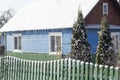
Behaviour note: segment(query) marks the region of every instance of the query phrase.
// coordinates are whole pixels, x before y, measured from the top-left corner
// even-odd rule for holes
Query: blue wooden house
[[[59,54],[66,54],[70,52],[71,48],[72,28],[73,25],[77,18],[78,13],[78,9],[80,9],[82,10],[84,19],[85,19],[88,36],[88,40],[90,43],[92,52],[94,53],[96,50],[96,49],[98,42],[98,31],[100,30],[100,26],[101,18],[104,14],[108,15],[108,18],[111,30],[111,35],[113,39],[115,49],[118,50],[119,46],[119,40],[120,34],[119,36],[120,30],[120,6],[118,1],[116,0],[36,0],[28,4],[20,11],[4,26],[0,29],[0,32],[7,34],[3,36],[7,37],[4,40],[5,43],[6,41],[6,45],[7,51],[20,52],[25,52],[40,53]]]

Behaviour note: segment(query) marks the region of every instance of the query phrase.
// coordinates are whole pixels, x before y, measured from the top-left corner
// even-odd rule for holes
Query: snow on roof
[[[63,28],[65,28],[72,27],[75,20],[77,19],[78,11],[79,7],[81,9],[84,17],[84,19],[87,15],[99,0],[34,0],[34,1],[28,4],[20,11],[4,26],[0,29],[0,32],[18,31],[31,30],[50,29]]]

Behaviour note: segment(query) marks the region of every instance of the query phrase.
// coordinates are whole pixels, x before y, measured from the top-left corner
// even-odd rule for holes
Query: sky
[[[33,0],[0,0],[0,11],[4,11],[10,9],[11,8],[16,12],[17,12],[21,9],[28,3]]]

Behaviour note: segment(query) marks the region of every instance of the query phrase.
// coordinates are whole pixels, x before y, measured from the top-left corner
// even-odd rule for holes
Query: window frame
[[[103,15],[108,15],[108,3],[103,3]],[[106,9],[105,11],[105,7],[106,5]]]
[[[13,34],[13,52],[22,52],[22,36],[21,34]],[[15,38],[17,38],[17,42],[16,40],[17,44],[17,49],[15,49]],[[20,45],[21,47],[21,49],[18,49],[18,45]],[[19,36],[21,39],[20,44],[19,41]]]
[[[62,32],[50,32],[49,35],[49,54],[52,55],[61,54],[62,52]],[[59,36],[61,37],[61,51],[58,53],[57,54],[56,47],[56,37]],[[52,52],[51,49],[51,36],[54,36],[55,38],[55,52]]]

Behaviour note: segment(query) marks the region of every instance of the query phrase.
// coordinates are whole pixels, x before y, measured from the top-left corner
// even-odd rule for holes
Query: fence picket
[[[13,71],[13,79],[15,79],[15,58],[14,56],[12,63],[13,61],[13,69],[12,67]]]
[[[46,80],[49,80],[50,68],[50,63],[51,62],[47,61],[47,67],[46,76]]]
[[[23,60],[21,58],[21,80],[23,80]]]
[[[72,60],[70,58],[68,61],[68,80],[71,80],[72,71],[71,73],[72,70],[72,66],[71,68],[72,64]]]
[[[22,77],[23,75],[23,80],[25,80],[25,60],[23,60],[23,65],[22,70],[23,68],[23,72],[22,75],[23,73]]]
[[[68,59],[65,59],[64,62],[64,80],[67,80],[68,78]]]
[[[114,71],[114,67],[112,65],[110,68],[110,75],[109,79],[112,80],[113,80]]]
[[[87,61],[85,64],[85,80],[88,80],[89,78],[89,63]]]
[[[40,68],[39,69],[40,62],[37,62],[37,74],[36,78],[38,79],[35,80],[40,80],[39,78],[40,72],[39,74]]]
[[[31,62],[32,61],[28,61],[28,80],[31,80],[30,77],[31,65],[30,66]]]
[[[80,80],[80,61],[78,60],[76,64],[76,70],[77,68],[76,72],[77,70],[76,76],[76,80]]]
[[[63,70],[64,63],[62,58],[60,62],[61,66],[61,67],[60,71],[61,69],[60,73],[61,71],[60,76],[60,80],[64,80],[63,75],[64,68]]]
[[[53,78],[53,61],[50,61],[50,80],[54,79]]]
[[[33,66],[33,61],[31,61],[31,76],[30,74],[31,80],[33,80],[34,71],[32,70],[34,69]]]
[[[14,72],[12,71],[14,71],[13,68],[14,67],[13,62],[13,58],[11,58],[11,79],[14,79],[14,75],[13,77]]]
[[[85,75],[84,74],[85,72],[84,71],[85,65],[83,61],[81,61],[81,80],[85,80],[84,77]]]
[[[75,80],[76,76],[75,78],[76,75],[75,74],[76,71],[75,70],[76,65],[75,67],[75,60],[72,60],[72,80]]]
[[[7,78],[8,74],[8,58],[6,56],[5,59],[6,57],[5,62],[6,65],[5,68],[6,66],[5,71],[5,80],[8,80],[8,76]]]
[[[43,64],[43,80],[46,80],[46,60]]]
[[[94,80],[98,80],[99,75],[98,72],[99,74],[98,70],[99,72],[98,68],[98,64],[95,64],[94,73]]]
[[[17,80],[21,80],[19,78],[19,72],[20,74],[19,69],[20,63],[20,59],[17,59]]]
[[[40,80],[43,80],[43,62],[41,60],[40,69]]]
[[[58,59],[57,64],[57,80],[61,79],[60,78],[60,61]]]
[[[57,68],[56,64],[56,60],[54,60],[53,72],[53,80],[56,80],[56,73],[57,75],[56,68]]]
[[[35,60],[34,65],[34,80],[36,80],[37,72],[37,62]]]
[[[109,73],[109,69],[107,65],[105,65],[105,70],[104,79],[107,80],[108,80]]]
[[[93,72],[94,68],[93,70],[94,66],[93,68],[93,63],[90,63],[89,68],[90,68],[89,71],[89,80],[93,80],[93,74],[94,70]]]
[[[116,67],[115,70],[114,80],[120,80],[119,68],[120,67]]]
[[[103,65],[100,65],[99,68],[99,80],[103,80]]]
[[[27,80],[28,74],[27,75],[28,71],[27,66],[28,61],[26,59],[25,62],[25,80]]]
[[[8,80],[10,80],[10,68],[11,70],[10,63],[10,57],[8,55]]]
[[[15,80],[17,80],[17,58],[15,58]]]

